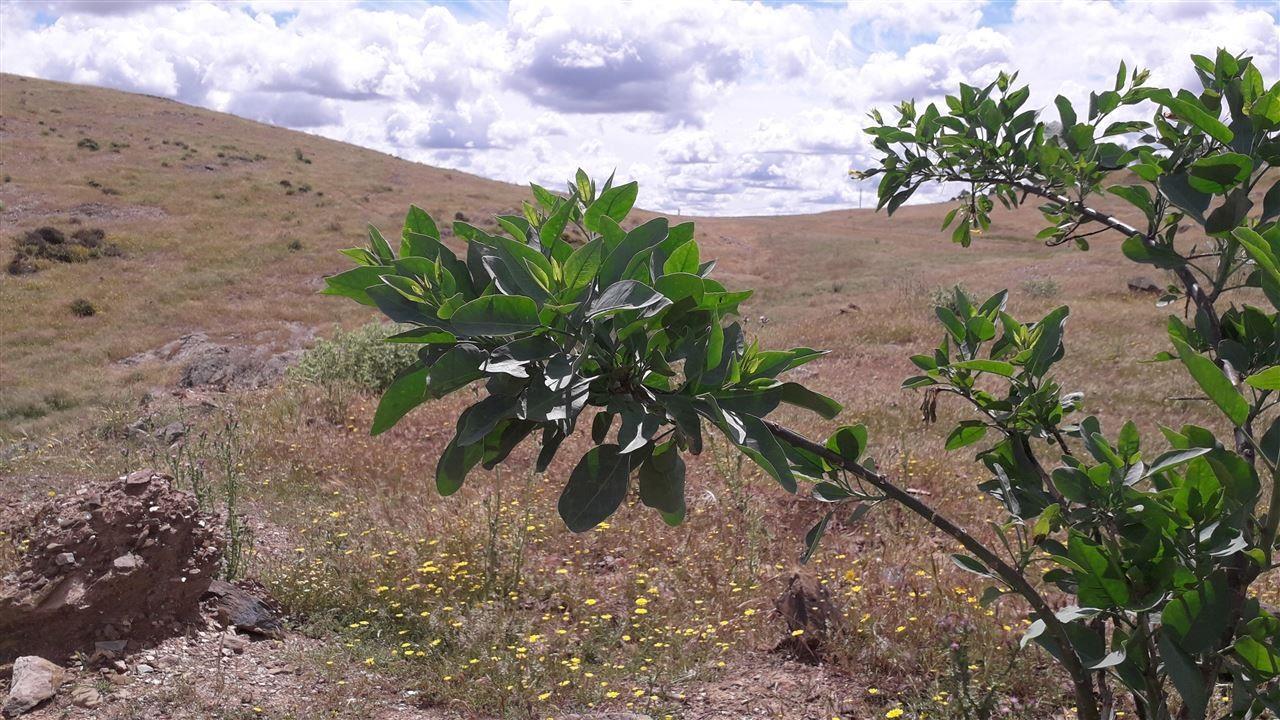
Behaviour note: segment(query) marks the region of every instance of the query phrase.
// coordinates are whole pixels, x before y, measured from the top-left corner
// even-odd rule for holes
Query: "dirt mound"
[[[0,579],[0,665],[22,655],[38,655],[60,661],[79,651],[91,653],[97,648],[121,649],[144,645],[180,630],[183,623],[198,617],[200,596],[207,590],[218,567],[222,549],[213,518],[200,512],[193,496],[173,489],[169,477],[144,469],[110,482],[85,485],[74,495],[53,499],[42,505],[23,525],[13,527],[26,549],[15,572]]]

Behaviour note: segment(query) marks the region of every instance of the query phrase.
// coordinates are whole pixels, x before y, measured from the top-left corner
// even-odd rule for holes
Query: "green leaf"
[[[483,459],[483,444],[475,444],[464,447],[457,444],[456,437],[446,446],[437,463],[436,472],[436,483],[439,494],[445,497],[452,494],[461,488],[468,473]]]
[[[961,369],[991,373],[1005,377],[1012,377],[1015,371],[1014,366],[1007,362],[984,359],[971,360],[954,363],[951,367]]]
[[[1188,176],[1184,173],[1162,176],[1158,181],[1160,192],[1176,207],[1202,223],[1206,220],[1204,214],[1208,208],[1212,197],[1191,187]]]
[[[587,315],[589,319],[628,310],[648,309],[651,313],[672,303],[669,299],[643,283],[633,280],[622,280],[608,287],[588,306]]]
[[[549,248],[554,246],[561,241],[561,237],[576,205],[574,198],[569,198],[562,201],[558,208],[548,217],[539,229],[539,239],[541,246]]]
[[[449,320],[458,334],[473,336],[495,336],[508,335],[535,329],[541,325],[536,304],[531,298],[512,295],[491,295],[467,302],[456,310]]]
[[[600,267],[598,277],[602,286],[607,286],[622,279],[628,266],[635,257],[661,243],[667,237],[668,227],[666,218],[657,218],[639,226],[626,234],[620,243],[608,254]]]
[[[979,421],[967,420],[961,422],[948,436],[945,447],[948,452],[980,441],[986,434],[988,427]]]
[[[603,238],[597,238],[576,249],[565,262],[562,271],[567,296],[571,297],[583,288],[590,284],[595,277],[602,263],[606,251]]]
[[[1147,245],[1142,238],[1136,234],[1126,238],[1122,243],[1121,248],[1124,255],[1134,262],[1150,264],[1163,269],[1177,269],[1185,264],[1186,260],[1170,247],[1163,244]]]
[[[1055,99],[1055,104],[1059,112],[1061,125],[1064,132],[1077,124],[1077,117],[1070,101],[1062,95],[1058,95]]]
[[[696,242],[690,240],[676,248],[666,260],[663,265],[663,274],[684,273],[697,274],[700,263],[699,248]]]
[[[374,306],[375,302],[367,293],[367,289],[371,287],[381,285],[381,276],[394,272],[393,268],[385,266],[360,266],[333,276],[325,277],[326,286],[321,294],[349,297],[364,305]]]
[[[1191,187],[1201,192],[1213,194],[1222,194],[1239,184],[1248,180],[1253,169],[1253,161],[1247,156],[1236,153],[1223,153],[1204,157],[1193,163],[1188,172],[1188,181]]]
[[[813,391],[797,383],[789,382],[780,386],[780,398],[783,402],[810,410],[829,420],[835,418],[843,408],[841,404],[831,398]]]
[[[1184,342],[1177,338],[1171,338],[1180,358],[1193,378],[1206,394],[1238,428],[1247,422],[1250,410],[1249,404],[1237,390],[1219,367],[1210,359],[1194,351]]]
[[[952,554],[951,557],[954,563],[960,568],[974,574],[984,577],[992,578],[996,576],[986,566],[976,559],[966,555],[960,554]]]
[[[843,426],[837,429],[825,442],[825,447],[839,455],[842,459],[855,464],[867,448],[868,434],[865,425],[860,425]]]
[[[1052,311],[1036,324],[1036,329],[1040,331],[1040,335],[1032,347],[1031,355],[1025,366],[1028,372],[1037,377],[1043,375],[1056,360],[1061,350],[1061,342],[1064,323],[1069,313],[1069,309],[1064,305]]]
[[[1129,602],[1130,594],[1124,575],[1099,546],[1093,545],[1078,534],[1073,533],[1068,542],[1068,557],[1081,568],[1077,573],[1079,602],[1084,606],[1100,608],[1123,607]]]
[[[467,446],[480,442],[504,420],[515,417],[518,406],[518,398],[505,395],[489,395],[465,410],[459,417],[457,435],[455,439],[458,445]]]
[[[1159,633],[1158,644],[1160,657],[1164,662],[1165,670],[1183,702],[1189,720],[1203,720],[1206,714],[1211,686],[1206,684],[1199,665],[1186,651],[1181,648],[1169,632],[1163,630]]]
[[[1272,366],[1246,377],[1245,381],[1249,386],[1264,390],[1280,390],[1280,366]]]
[[[1264,676],[1270,678],[1280,674],[1280,656],[1274,648],[1259,641],[1250,636],[1245,636],[1237,639],[1233,648],[1235,652],[1248,666]]]
[[[415,205],[411,205],[405,219],[402,231],[402,242],[411,233],[416,233],[430,237],[438,241],[440,236],[436,223],[426,211]],[[401,255],[406,256],[404,243],[402,245]],[[408,253],[413,256],[418,253]]]
[[[392,427],[411,410],[426,400],[428,369],[425,365],[415,365],[399,374],[383,393],[373,419],[370,434],[377,435]]]
[[[1234,137],[1233,132],[1217,118],[1212,115],[1196,102],[1166,94],[1152,99],[1166,107],[1181,119],[1186,121],[1198,129],[1204,132],[1222,144],[1229,144]]]
[[[428,389],[432,397],[442,397],[484,376],[480,368],[486,357],[484,352],[472,345],[459,345],[445,352],[431,367],[428,378]]]
[[[1182,648],[1193,655],[1213,651],[1221,641],[1231,617],[1231,603],[1226,581],[1221,572],[1216,572],[1207,580],[1173,596],[1162,611],[1161,620],[1167,631],[1171,632]]]
[[[665,514],[683,516],[685,512],[684,488],[685,484],[685,465],[674,443],[669,442],[661,446],[642,463],[638,472],[638,487],[640,499],[646,506],[656,509]]]
[[[395,259],[392,251],[388,243],[376,227],[371,224],[368,227],[372,251],[383,263],[389,263]]]
[[[800,558],[800,563],[805,564],[810,560],[816,551],[830,521],[836,511],[832,510],[827,512],[806,534],[805,541],[805,549]]]
[[[594,232],[599,232],[599,224],[601,216],[606,216],[619,223],[625,218],[633,206],[638,194],[638,183],[632,182],[619,186],[613,187],[602,193],[599,198],[588,207],[583,218],[583,223],[586,228]]]
[[[592,529],[614,513],[626,497],[631,469],[634,456],[621,454],[616,444],[605,444],[593,448],[586,453],[574,468],[558,502],[558,510],[567,527],[576,534]]]

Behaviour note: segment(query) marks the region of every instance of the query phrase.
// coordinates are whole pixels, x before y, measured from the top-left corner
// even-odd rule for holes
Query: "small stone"
[[[223,647],[237,654],[243,654],[249,646],[249,642],[248,638],[238,635],[233,632],[229,632],[223,636],[222,642]]]
[[[124,655],[128,642],[128,640],[116,639],[95,642],[94,651],[90,659],[93,662],[113,661],[120,662],[116,659]]]
[[[119,557],[113,561],[113,567],[117,570],[127,573],[137,569],[142,563],[142,558],[136,555],[130,553]]]
[[[150,469],[144,469],[133,472],[127,475],[125,479],[125,483],[127,487],[138,487],[148,485],[155,473]]]
[[[65,552],[57,555],[55,559],[56,563],[60,566],[74,565],[76,560],[74,554],[69,552]]]
[[[70,697],[73,704],[80,707],[90,709],[95,708],[102,704],[103,699],[101,693],[94,688],[86,686],[77,686],[72,691]]]
[[[148,664],[144,663],[140,663],[135,668],[138,674],[146,675],[155,672],[155,668]]]
[[[107,675],[108,681],[114,685],[121,686],[128,684],[130,680],[127,674],[126,675],[123,671],[119,673],[114,673]]]
[[[54,696],[62,683],[65,676],[63,668],[39,656],[23,656],[18,658],[14,662],[9,696],[3,706],[3,714],[7,717],[15,717],[32,709]]]

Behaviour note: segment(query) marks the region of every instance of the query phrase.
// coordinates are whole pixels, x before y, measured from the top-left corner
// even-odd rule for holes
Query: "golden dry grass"
[[[696,699],[746,667],[784,667],[766,651],[786,633],[768,610],[794,569],[804,531],[817,517],[816,503],[783,493],[719,446],[691,465],[689,522],[672,530],[641,507],[627,506],[603,529],[575,537],[560,527],[553,505],[574,453],[568,449],[545,476],[529,476],[527,448],[500,475],[480,473],[454,498],[435,497],[430,474],[459,407],[453,400],[429,404],[383,437],[366,435],[373,400],[357,396],[338,425],[311,389],[292,386],[241,399],[248,501],[261,520],[254,569],[315,630],[331,634],[337,667],[374,668],[421,692],[425,703],[461,713],[546,718],[574,708],[637,708],[658,716],[717,717],[715,702]],[[155,447],[83,430],[121,424],[144,389],[173,380],[173,368],[133,371],[111,363],[195,330],[258,342],[280,337],[287,322],[317,327],[364,322],[370,316],[340,299],[315,296],[319,276],[345,266],[336,249],[359,243],[364,220],[392,228],[411,201],[447,221],[460,210],[473,220],[516,207],[523,189],[152,98],[6,76],[0,77],[0,171],[13,179],[0,187],[4,235],[66,219],[68,208],[87,202],[162,209],[163,218],[85,219],[123,242],[127,257],[49,268],[33,276],[1,278],[0,431],[41,441],[2,468],[8,494],[66,488],[57,481],[19,485],[17,478],[105,474],[154,459]],[[1000,516],[996,505],[973,489],[980,472],[967,455],[944,455],[941,441],[960,408],[942,407],[939,427],[919,423],[918,396],[897,387],[913,370],[906,357],[932,347],[940,336],[928,304],[932,291],[959,283],[981,295],[1010,287],[1013,313],[1028,318],[1063,303],[1073,308],[1060,377],[1110,429],[1132,417],[1151,443],[1158,423],[1215,422],[1201,405],[1169,399],[1194,393],[1176,367],[1138,363],[1164,347],[1162,309],[1126,290],[1126,278],[1145,273],[1121,256],[1116,243],[1100,240],[1089,253],[1038,244],[1035,212],[1006,213],[970,250],[953,246],[937,230],[943,209],[918,205],[889,218],[866,210],[796,217],[697,219],[700,243],[726,285],[758,289],[745,308],[745,325],[765,345],[827,348],[832,354],[803,370],[806,383],[847,403],[841,422],[866,422],[879,464],[971,529]],[[1043,653],[1013,654],[1024,620],[1016,602],[980,608],[981,583],[950,565],[951,548],[917,518],[883,507],[857,527],[835,522],[810,569],[838,596],[850,627],[816,685],[756,717],[879,717],[900,708],[906,717],[959,718],[957,671],[1000,687],[1000,717],[1064,717],[1061,686]],[[781,419],[816,437],[831,427],[796,412]],[[77,296],[93,301],[100,314],[77,319],[65,308]],[[99,141],[97,153],[75,147],[82,136]],[[288,196],[280,180],[313,188]],[[106,197],[88,179],[121,192]]]

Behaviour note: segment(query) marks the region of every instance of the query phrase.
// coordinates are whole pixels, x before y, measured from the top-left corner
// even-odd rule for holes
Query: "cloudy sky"
[[[643,207],[689,214],[776,214],[858,206],[861,189],[846,178],[848,168],[866,166],[869,148],[861,131],[867,111],[905,98],[936,99],[963,81],[982,84],[1002,69],[1018,69],[1033,88],[1032,102],[1043,107],[1059,92],[1078,99],[1111,84],[1119,60],[1153,69],[1153,82],[1191,87],[1196,84],[1187,56],[1221,47],[1252,52],[1269,81],[1280,76],[1280,2],[1000,2],[964,1],[851,2],[847,4],[571,0],[451,3],[407,2],[272,1],[163,3],[92,0],[5,2],[0,3],[0,71],[149,93],[382,150],[402,157],[514,182],[561,183],[576,166],[641,181]]]

